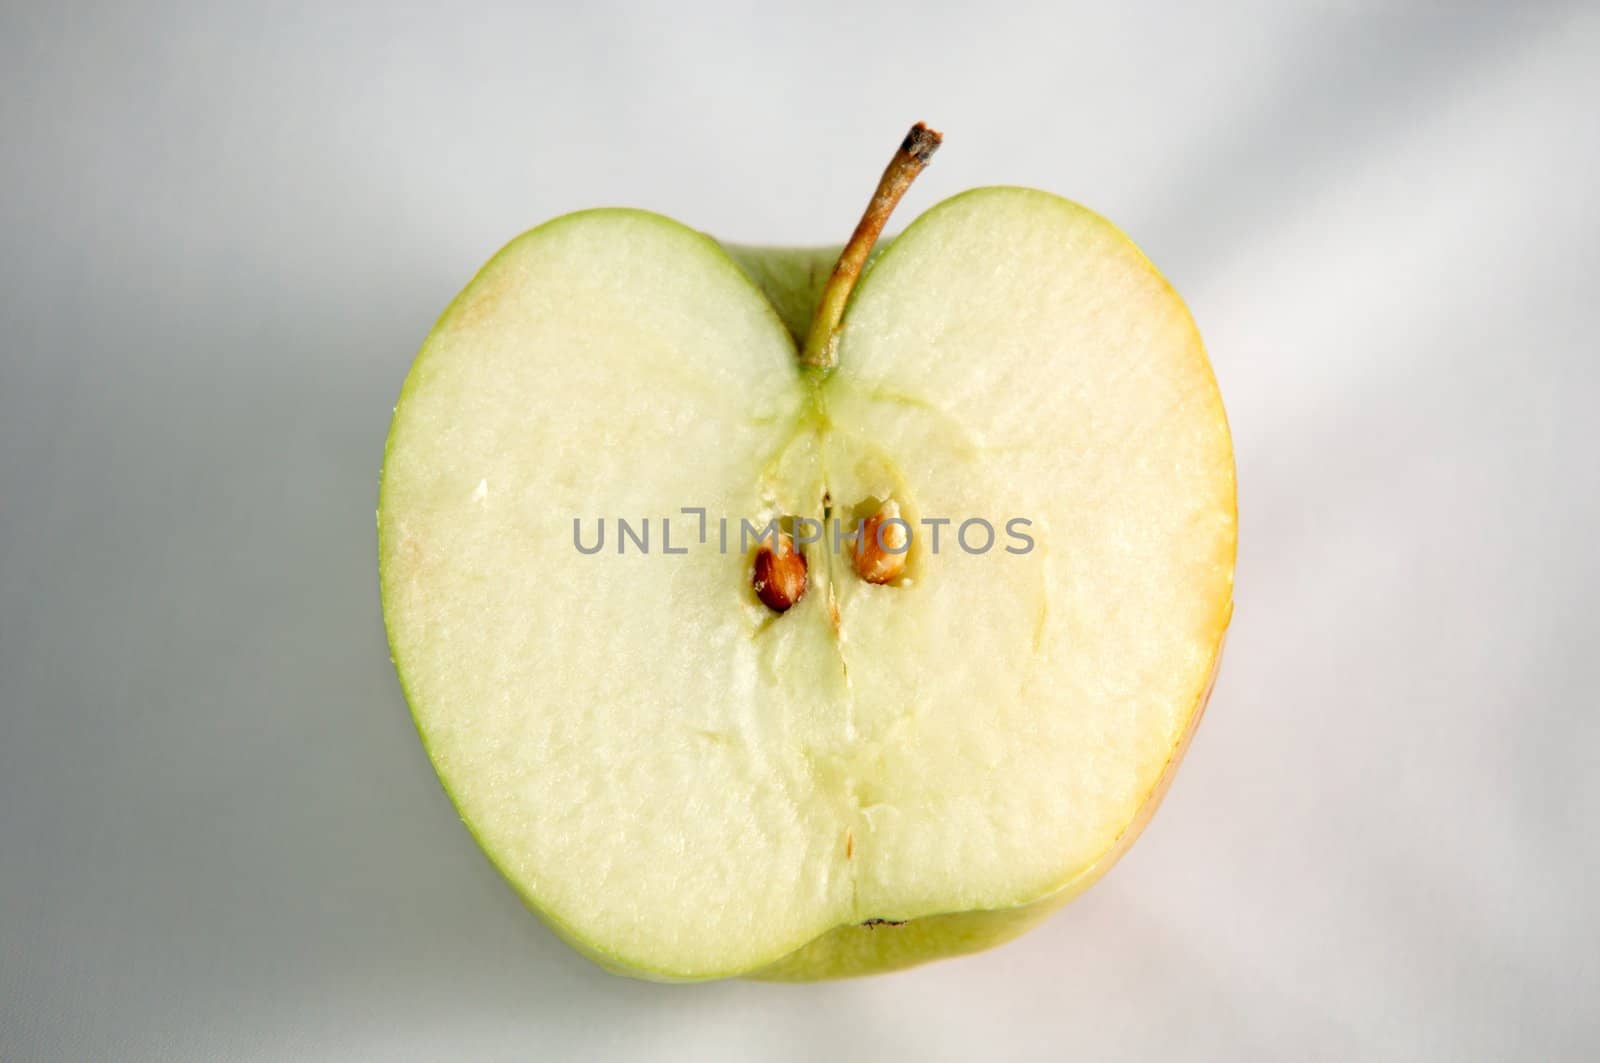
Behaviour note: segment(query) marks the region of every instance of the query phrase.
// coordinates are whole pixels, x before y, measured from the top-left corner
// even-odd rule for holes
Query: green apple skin
[[[1094,884],[1135,841],[1167,791],[1204,712],[1220,662],[1227,623],[1224,618],[1211,659],[1211,675],[1161,773],[1133,819],[1099,859],[1056,890],[1020,907],[932,914],[899,922],[875,922],[838,926],[771,962],[737,970],[682,972],[640,966],[587,939],[540,904],[539,898],[517,886],[518,879],[479,833],[442,774],[441,782],[481,849],[528,905],[564,942],[602,968],[619,975],[660,982],[692,982],[731,977],[794,982],[848,978],[893,971],[940,959],[975,953],[1018,937]],[[709,253],[729,258],[765,297],[788,332],[802,345],[819,295],[839,254],[839,247],[789,248],[723,244],[704,236]],[[398,651],[387,607],[385,612],[394,664],[423,743],[436,764],[407,679],[406,662]],[[446,309],[423,345],[424,353],[440,329],[462,308],[496,260],[492,259]],[[380,476],[379,537],[381,559],[392,556],[384,541],[384,507]],[[558,217],[538,227],[543,230],[582,216],[613,212],[609,208]],[[661,225],[682,228],[679,222],[640,211],[619,209],[615,212],[656,219]],[[402,390],[397,409],[420,380],[414,369]],[[388,565],[379,565],[386,607],[389,583]],[[387,467],[394,445],[392,427],[384,457]],[[886,236],[872,256],[875,261],[891,243]],[[502,256],[519,242],[515,239],[501,252]]]

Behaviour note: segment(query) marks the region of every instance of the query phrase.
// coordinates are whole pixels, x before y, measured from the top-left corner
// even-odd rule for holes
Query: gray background
[[[0,1058],[1074,1058],[1593,1058],[1597,1044],[1597,549],[1596,308],[1600,295],[1600,13],[1591,5],[1159,5],[929,6],[897,13],[808,4],[541,11],[528,7],[8,5],[0,24]],[[610,978],[567,951],[504,888],[455,818],[419,747],[385,654],[376,585],[373,514],[382,441],[403,373],[437,312],[505,238],[551,215],[595,204],[639,204],[740,241],[842,240],[895,139],[917,117],[946,131],[947,144],[901,218],[975,183],[1032,183],[1088,202],[1125,226],[1186,295],[1209,343],[1237,437],[1242,526],[1236,621],[1213,707],[1161,816],[1106,882],[1027,939],[983,956],[852,984],[660,986]]]

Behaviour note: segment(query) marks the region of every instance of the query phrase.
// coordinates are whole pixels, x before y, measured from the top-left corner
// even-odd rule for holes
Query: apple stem
[[[919,121],[909,132],[886,168],[870,201],[850,240],[845,246],[822,292],[800,359],[801,365],[826,371],[836,366],[840,324],[850,295],[872,250],[896,205],[942,143],[942,135]]]

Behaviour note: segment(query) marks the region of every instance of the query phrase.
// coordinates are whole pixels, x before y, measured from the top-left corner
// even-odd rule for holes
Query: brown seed
[[[776,549],[764,543],[758,548],[752,571],[752,586],[759,599],[769,608],[778,613],[786,612],[804,595],[806,588],[807,565],[804,555],[795,549],[791,536],[781,532],[776,536]]]
[[[877,512],[865,521],[855,547],[853,566],[858,575],[865,581],[876,584],[887,584],[899,577],[904,571],[908,549],[907,525],[900,518],[899,504],[891,500],[884,503]]]

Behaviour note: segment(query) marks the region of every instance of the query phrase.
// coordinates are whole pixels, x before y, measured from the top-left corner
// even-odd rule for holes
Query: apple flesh
[[[383,603],[393,656],[422,739],[461,815],[502,874],[563,937],[610,969],[650,978],[816,978],[870,973],[982,948],[1017,935],[1102,874],[1152,812],[1200,716],[1230,615],[1236,519],[1231,443],[1212,370],[1185,306],[1130,240],[1093,212],[1041,191],[985,187],[928,211],[875,259],[849,300],[832,372],[801,368],[796,350],[835,253],[726,248],[671,220],[635,210],[600,210],[561,217],[514,240],[479,273],[439,320],[408,376],[387,442],[378,520]],[[846,520],[892,499],[914,532],[903,575],[883,585],[863,581],[829,542],[806,545],[806,594],[778,615],[752,593],[750,553],[717,545],[716,520]],[[651,553],[612,538],[593,556],[575,549],[573,528],[651,521]],[[1001,536],[987,552],[964,551],[956,530],[968,518],[984,518]],[[1034,549],[1008,554],[1004,527],[1023,517]],[[704,545],[685,507],[704,508],[713,529]],[[674,555],[661,553],[662,517],[671,520]]]

